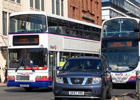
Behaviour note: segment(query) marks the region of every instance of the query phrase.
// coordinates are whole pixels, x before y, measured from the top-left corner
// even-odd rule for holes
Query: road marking
[[[113,97],[109,100],[113,100],[114,96],[111,96]]]
[[[115,98],[115,100],[118,100],[118,98]]]
[[[114,96],[109,100],[118,100],[118,98]]]

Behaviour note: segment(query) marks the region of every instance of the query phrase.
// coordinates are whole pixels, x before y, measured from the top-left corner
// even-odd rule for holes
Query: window
[[[30,7],[33,7],[33,0],[30,0]]]
[[[17,3],[20,3],[22,1],[18,0],[17,1]]]
[[[44,0],[41,0],[41,10],[44,11]]]
[[[64,0],[61,0],[61,16],[65,15],[64,14],[63,12],[64,12],[63,6]]]
[[[26,14],[24,15],[19,15],[10,17],[10,28],[9,33],[19,33],[24,32],[28,33],[35,32],[46,32],[46,17],[45,15],[33,14]]]
[[[97,16],[97,26],[99,23],[99,16]]]
[[[16,0],[10,0],[14,2]]]
[[[88,0],[86,0],[86,10],[88,10]]]
[[[96,2],[97,6],[96,4],[96,8],[98,11],[98,1]]]
[[[84,0],[82,0],[82,9],[84,9]]]
[[[90,7],[91,5],[91,14],[92,12],[92,5],[93,1],[92,3],[93,0],[91,0]]]
[[[68,23],[68,21],[63,20],[59,20],[58,23],[59,31],[58,29],[59,34],[69,34]]]
[[[7,35],[7,12],[4,12],[3,10],[3,35]]]
[[[48,17],[48,32],[54,33],[58,33],[58,21],[57,23],[58,20],[56,18],[52,18]]]
[[[57,34],[61,34],[70,36],[84,38],[96,40],[100,40],[100,34],[101,30],[98,28],[93,27],[88,25],[85,25],[74,22],[61,19],[54,18],[52,17],[48,17],[48,32]]]
[[[35,7],[36,9],[40,9],[40,4],[39,0],[35,0]]]
[[[55,7],[54,0],[52,0],[52,14],[55,14]]]
[[[29,66],[30,59],[31,60],[32,60],[34,64],[34,65],[42,67],[42,66],[46,66],[47,64],[47,63],[44,56],[44,50],[40,48],[35,48],[37,49],[13,49],[9,50],[9,61],[10,59],[9,64],[9,68],[16,68],[20,66],[21,67],[25,66]]]
[[[79,29],[78,31],[79,27],[79,24],[78,23],[70,22],[69,25],[70,31],[70,35],[78,37],[79,35]]]
[[[73,16],[71,17],[75,18],[75,7],[73,7],[73,8],[72,12],[73,10],[72,14]]]
[[[56,15],[60,15],[60,4],[59,0],[56,0]]]

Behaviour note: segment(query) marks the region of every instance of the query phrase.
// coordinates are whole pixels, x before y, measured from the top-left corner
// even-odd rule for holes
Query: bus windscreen
[[[129,19],[125,18],[126,19],[120,18],[122,19],[119,18],[117,19],[111,20],[104,23],[103,28],[103,37],[108,37],[106,38],[113,37],[133,37],[134,35],[134,27],[137,23],[136,20]]]
[[[22,15],[11,16],[10,19],[10,32],[8,33],[21,33],[25,32],[23,33],[39,32],[46,32],[46,17],[45,15],[33,14],[24,14]]]

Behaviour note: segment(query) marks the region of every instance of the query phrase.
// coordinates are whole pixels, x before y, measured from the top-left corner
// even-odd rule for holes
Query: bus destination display
[[[14,36],[13,39],[13,44],[14,46],[21,45],[38,45],[39,43],[39,36],[37,35],[30,35],[26,36]]]
[[[119,47],[132,47],[133,46],[132,41],[121,41],[117,42],[108,42],[107,46],[110,48]]]

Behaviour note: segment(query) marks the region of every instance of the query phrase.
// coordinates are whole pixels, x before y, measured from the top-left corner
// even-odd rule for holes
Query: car
[[[112,84],[111,73],[111,69],[109,66],[106,58],[102,56],[97,56],[99,57],[80,57],[72,58],[68,59],[63,67],[57,75],[54,82],[53,91],[55,98],[55,100],[61,100],[64,98],[82,98],[97,99],[106,100],[106,98],[109,99],[111,99],[112,95]]]

